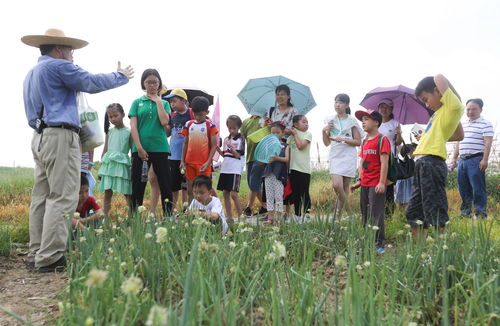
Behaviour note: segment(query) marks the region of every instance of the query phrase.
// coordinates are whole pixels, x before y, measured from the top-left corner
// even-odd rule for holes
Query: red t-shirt
[[[89,196],[84,203],[83,202],[82,208],[79,212],[79,210],[76,211],[80,214],[80,217],[87,217],[87,216],[91,209],[92,210],[95,212],[101,208],[93,197]]]
[[[363,145],[359,155],[363,159],[363,163],[361,169],[361,186],[369,187],[373,187],[378,185],[380,179],[381,165],[379,149],[379,138],[383,136],[380,134],[374,138],[366,140]],[[384,154],[384,153],[389,155],[391,150],[391,145],[389,139],[385,136],[382,141],[381,148],[381,153]],[[386,184],[387,186],[387,179]]]

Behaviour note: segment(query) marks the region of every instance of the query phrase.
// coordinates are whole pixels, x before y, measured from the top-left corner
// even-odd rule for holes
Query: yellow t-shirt
[[[464,112],[464,107],[458,98],[449,87],[444,93],[441,99],[442,105],[433,115],[430,119],[424,132],[414,153],[416,155],[434,155],[446,159],[447,155],[446,148],[446,143],[455,131]]]

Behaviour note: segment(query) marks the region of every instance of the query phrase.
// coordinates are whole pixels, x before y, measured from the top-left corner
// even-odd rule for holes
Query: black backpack
[[[403,146],[406,152],[402,153],[403,159],[400,159],[399,155],[396,155],[395,164],[396,168],[397,180],[402,180],[407,179],[414,176],[415,167],[415,163],[414,159],[410,157],[409,152],[410,152],[409,147],[403,140]],[[403,147],[401,151],[403,152]]]

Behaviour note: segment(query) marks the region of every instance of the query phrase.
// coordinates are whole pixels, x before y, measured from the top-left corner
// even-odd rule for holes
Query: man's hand
[[[488,165],[488,161],[483,158],[480,162],[479,164],[479,168],[481,172],[483,172],[487,169]]]
[[[451,170],[455,169],[457,165],[457,159],[453,159],[450,163],[450,166],[449,166]]]
[[[132,79],[134,76],[134,71],[132,67],[130,65],[124,68],[121,67],[121,63],[119,60],[118,63],[117,72],[121,73],[127,77],[128,79]]]

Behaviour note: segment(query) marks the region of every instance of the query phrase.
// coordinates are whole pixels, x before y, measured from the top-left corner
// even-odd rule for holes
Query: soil
[[[48,325],[52,323],[58,312],[57,297],[68,283],[67,273],[52,273],[42,274],[31,271],[26,268],[25,260],[26,258],[25,253],[14,253],[9,257],[0,257],[0,306],[37,325]],[[13,317],[0,310],[0,326],[26,325]]]

